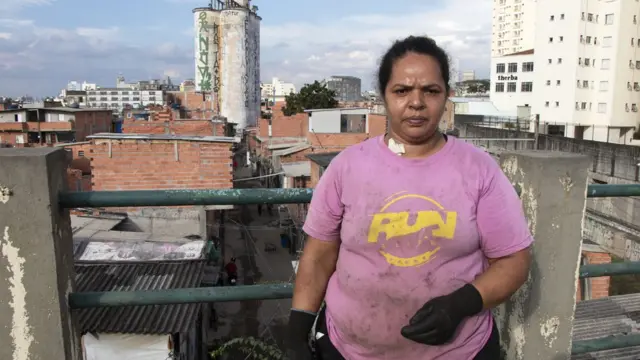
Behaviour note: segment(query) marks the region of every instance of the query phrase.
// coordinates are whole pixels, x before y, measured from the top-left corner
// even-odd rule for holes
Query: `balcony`
[[[25,122],[0,122],[0,132],[26,132],[27,127],[27,123]]]
[[[251,189],[67,192],[65,178],[67,157],[63,149],[38,148],[0,150],[0,169],[13,169],[0,172],[0,253],[3,264],[0,268],[0,279],[6,279],[7,291],[0,291],[0,304],[6,304],[0,322],[0,334],[4,342],[0,350],[0,358],[81,359],[81,349],[76,322],[78,309],[144,306],[291,298],[293,290],[291,284],[278,284],[225,287],[190,288],[148,291],[75,292],[71,226],[68,208],[94,208],[155,206],[277,204],[306,203],[311,199],[312,189]],[[533,250],[534,259],[529,281],[505,304],[496,309],[495,314],[509,359],[567,359],[572,355],[600,352],[601,358],[613,358],[604,354],[607,350],[640,346],[640,335],[621,328],[612,328],[604,335],[583,334],[580,341],[572,341],[572,333],[585,327],[585,318],[576,320],[588,310],[592,316],[590,324],[595,327],[601,316],[623,323],[618,314],[609,314],[600,300],[582,301],[576,307],[575,296],[578,279],[640,273],[640,262],[578,266],[582,239],[581,227],[586,197],[611,197],[640,196],[640,185],[587,185],[588,156],[555,152],[506,152],[501,155],[502,168],[520,194],[536,240]],[[638,296],[605,299],[635,310]]]

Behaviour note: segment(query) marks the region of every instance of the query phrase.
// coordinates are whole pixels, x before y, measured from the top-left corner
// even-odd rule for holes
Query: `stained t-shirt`
[[[493,321],[489,310],[462,321],[452,342],[439,346],[426,346],[402,337],[401,330],[420,307],[431,298],[448,294],[474,280],[488,267],[487,259],[506,256],[529,247],[533,241],[517,194],[495,160],[477,147],[451,137],[440,151],[426,158],[405,158],[390,152],[381,136],[350,147],[336,156],[322,176],[315,190],[303,230],[310,236],[323,241],[340,241],[340,249],[335,272],[330,278],[325,299],[327,306],[327,324],[331,341],[348,360],[383,359],[411,360],[472,359],[486,343],[490,335]]]

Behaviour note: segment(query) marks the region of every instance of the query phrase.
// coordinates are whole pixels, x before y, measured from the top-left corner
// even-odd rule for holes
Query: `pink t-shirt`
[[[487,258],[499,258],[529,247],[533,241],[517,194],[497,163],[486,153],[472,145],[451,137],[440,151],[426,158],[403,158],[390,151],[380,136],[348,148],[335,157],[324,173],[315,190],[303,230],[310,236],[323,241],[341,241],[336,270],[330,279],[326,293],[327,317],[330,338],[338,350],[349,360],[381,359],[400,360],[472,359],[486,343],[493,327],[489,310],[467,319],[461,324],[453,342],[440,346],[427,346],[402,338],[401,329],[421,306],[431,298],[448,294],[472,281],[488,267]]]

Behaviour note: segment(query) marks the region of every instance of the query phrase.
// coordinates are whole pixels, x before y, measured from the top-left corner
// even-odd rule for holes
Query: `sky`
[[[175,83],[194,76],[194,34],[192,8],[209,4],[206,0],[0,0],[0,96],[40,96],[57,95],[69,81],[96,83],[103,87],[114,86],[116,77],[121,74],[129,81],[156,79],[170,76]],[[429,35],[446,48],[451,56],[459,60],[461,70],[476,70],[476,76],[483,77],[489,74],[491,22],[491,0],[485,0],[273,0],[253,0],[252,5],[258,6],[261,18],[261,79],[269,82],[273,76],[298,86],[333,75],[348,75],[361,77],[363,90],[373,89],[376,67],[379,59],[393,41],[411,35]]]

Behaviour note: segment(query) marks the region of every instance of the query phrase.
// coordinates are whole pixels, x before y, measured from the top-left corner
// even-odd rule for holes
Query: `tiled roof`
[[[640,332],[640,294],[631,294],[578,302],[576,307],[573,334],[573,341],[588,340],[618,335],[624,335]],[[595,352],[587,354],[573,355],[570,360],[625,360],[640,359],[640,346],[631,347]]]
[[[203,277],[205,261],[200,260],[187,261],[145,262],[107,263],[84,263],[75,265],[77,292],[155,290],[199,287]],[[178,305],[143,306],[108,307],[83,309],[78,311],[77,317],[83,334],[88,332],[101,333],[155,334],[162,335],[188,331],[195,323],[201,304],[180,304]]]

